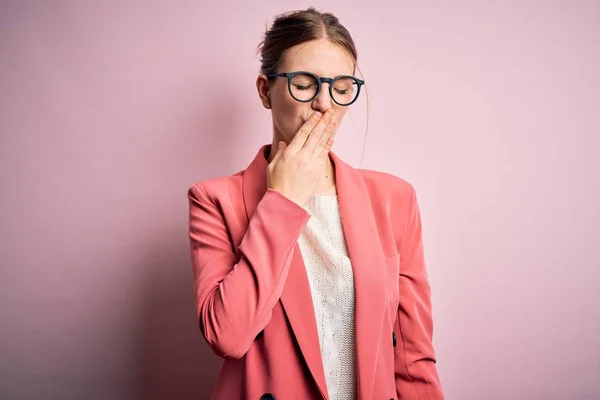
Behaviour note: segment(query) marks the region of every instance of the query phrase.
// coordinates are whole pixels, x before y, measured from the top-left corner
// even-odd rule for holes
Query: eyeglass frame
[[[329,93],[332,100],[337,104],[343,107],[351,106],[359,97],[361,87],[365,82],[365,81],[350,75],[341,75],[334,78],[323,77],[319,77],[313,73],[306,71],[296,71],[294,72],[286,73],[286,72],[266,74],[267,78],[286,77],[288,82],[288,90],[293,99],[299,102],[305,103],[313,101],[317,97],[320,92],[321,88],[323,82],[329,83]],[[299,100],[292,94],[291,83],[293,78],[299,74],[306,74],[314,77],[318,85],[316,93],[309,100]],[[335,100],[332,90],[334,82],[342,78],[352,78],[357,84],[357,92],[355,97],[349,104],[342,104]]]

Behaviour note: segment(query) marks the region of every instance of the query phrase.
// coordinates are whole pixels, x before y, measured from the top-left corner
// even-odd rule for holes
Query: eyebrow
[[[334,78],[340,76],[351,76],[356,77],[351,73],[346,73],[328,74],[320,74],[309,69],[290,69],[290,70],[286,72],[296,72],[300,71],[309,72],[314,74],[319,77],[329,77]]]

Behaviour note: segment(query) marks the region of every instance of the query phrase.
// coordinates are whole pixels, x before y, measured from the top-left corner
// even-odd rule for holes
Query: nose
[[[324,82],[321,84],[321,88],[317,96],[312,100],[312,106],[313,110],[323,113],[330,109],[333,105],[333,101],[330,95],[329,90],[329,83]]]

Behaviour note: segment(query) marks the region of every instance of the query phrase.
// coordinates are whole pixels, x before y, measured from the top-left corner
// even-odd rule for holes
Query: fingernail
[[[319,112],[315,112],[314,115],[316,118],[320,118],[321,117],[321,113]]]

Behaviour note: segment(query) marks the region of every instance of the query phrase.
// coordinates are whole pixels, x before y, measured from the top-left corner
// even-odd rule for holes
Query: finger
[[[335,137],[337,133],[337,130],[339,123],[335,117],[332,120],[333,123],[334,121],[334,124],[331,129],[330,135],[333,137]]]
[[[313,129],[308,138],[305,142],[303,146],[302,150],[307,152],[308,154],[312,154],[317,146],[320,140],[323,133],[335,115],[334,111],[330,108],[323,116]]]
[[[337,122],[335,118],[333,118],[326,128],[322,135],[318,145],[314,151],[313,155],[320,158],[324,155],[327,155],[333,143],[333,139],[336,126],[337,126]]]
[[[327,140],[326,144],[322,152],[320,153],[319,158],[319,162],[324,163],[326,159],[327,159],[332,146],[334,142],[334,140],[333,136],[329,136]]]
[[[290,142],[287,147],[292,151],[296,153],[301,150],[310,133],[320,120],[322,116],[320,112],[314,112],[304,123]]]
[[[286,146],[285,142],[281,141],[279,141],[278,144],[277,151],[271,162],[273,164],[275,164],[281,157],[286,147]]]

